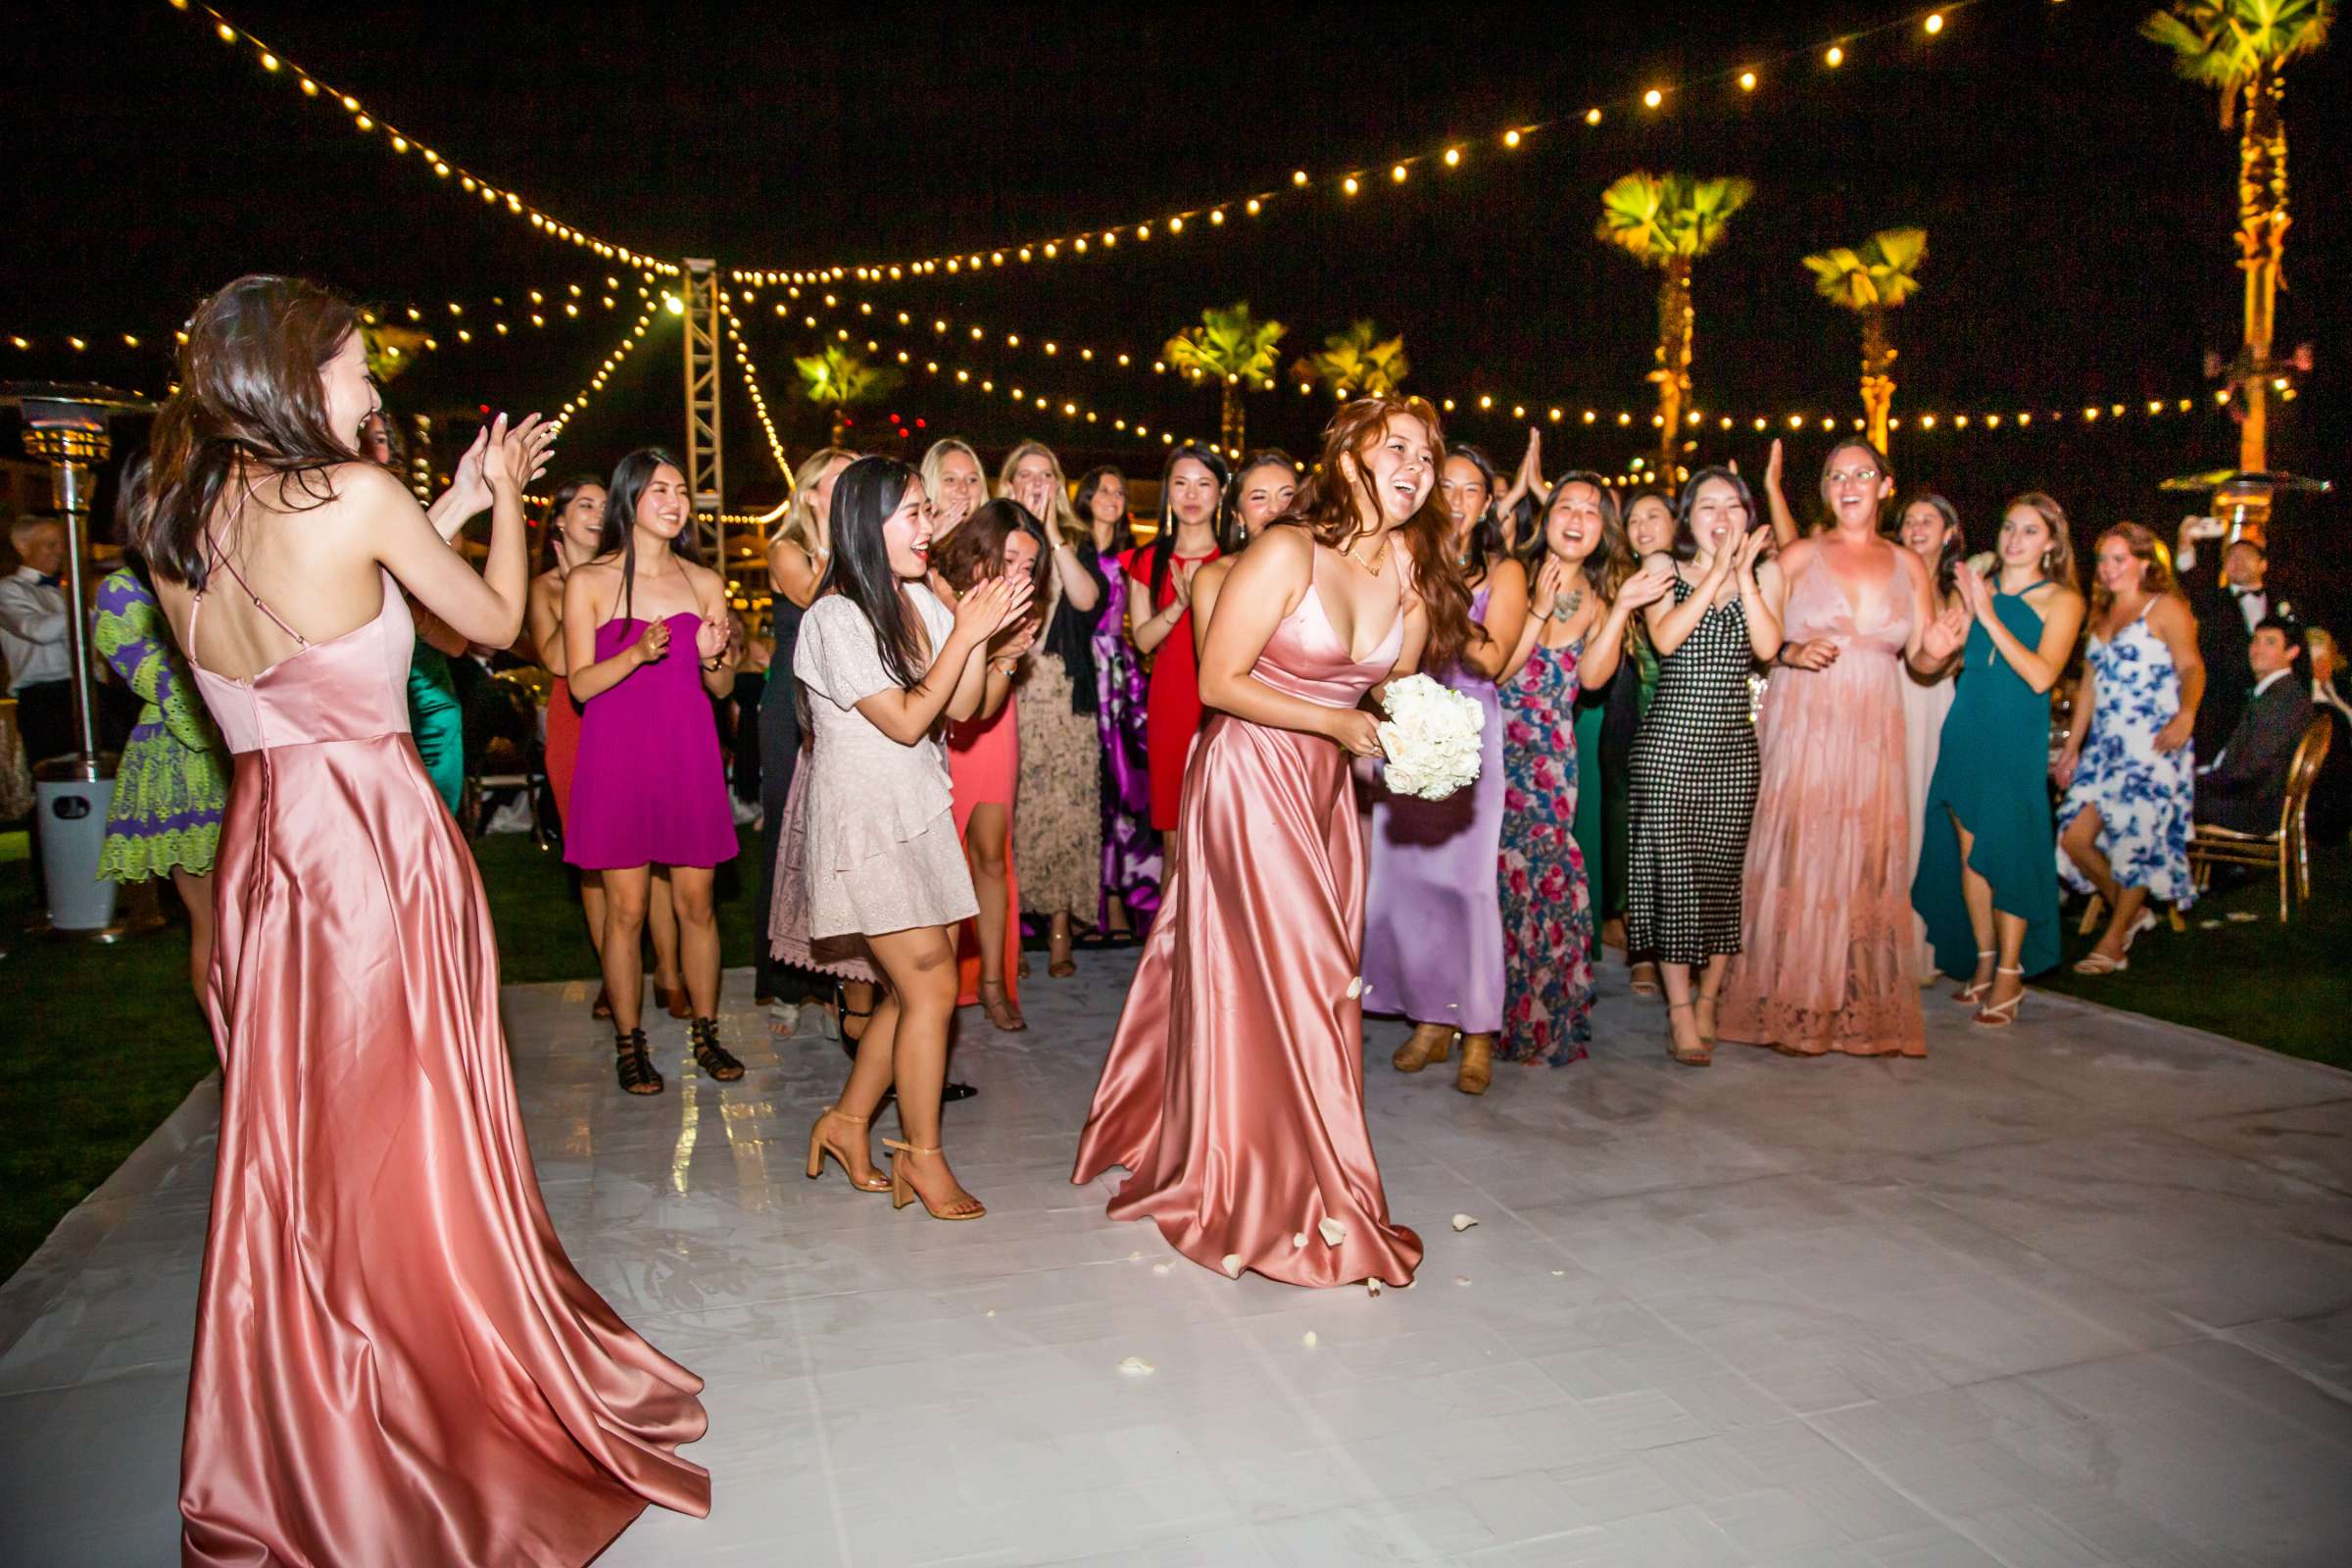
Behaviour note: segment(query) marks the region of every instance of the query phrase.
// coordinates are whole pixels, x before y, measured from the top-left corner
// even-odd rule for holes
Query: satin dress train
[[[1215,713],[1193,752],[1182,789],[1180,859],[1170,874],[1082,1137],[1072,1181],[1085,1184],[1115,1164],[1132,1174],[1106,1211],[1113,1219],[1152,1219],[1176,1250],[1205,1267],[1318,1288],[1370,1280],[1408,1285],[1424,1250],[1417,1234],[1392,1222],[1364,1117],[1359,961],[1364,918],[1365,848],[1345,754],[1329,740]],[[1402,644],[1401,619],[1367,660],[1351,659],[1311,584],[1297,610],[1277,626],[1252,674],[1276,690],[1332,708],[1350,709],[1392,668]]]
[[[219,931],[207,1002],[223,1067],[221,1127],[193,1353],[181,1469],[184,1565],[331,1568],[357,1564],[579,1565],[595,1557],[651,1502],[701,1517],[710,1511],[709,1474],[673,1451],[705,1434],[699,1380],[633,1333],[573,1268],[549,1223],[515,1102],[500,1016],[496,949],[479,873],[411,742],[405,689],[414,635],[405,604],[389,577],[374,620],[237,682],[196,668],[195,677],[236,759],[217,872]]]

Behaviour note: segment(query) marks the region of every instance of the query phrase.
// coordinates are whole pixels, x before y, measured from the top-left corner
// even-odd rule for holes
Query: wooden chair
[[[2207,823],[2194,824],[2188,854],[2199,889],[2208,885],[2213,865],[2229,864],[2278,870],[2280,923],[2288,922],[2293,903],[2311,901],[2311,884],[2306,824],[2308,800],[2330,746],[2331,728],[2326,716],[2311,721],[2291,758],[2286,793],[2278,828],[2266,834],[2244,833]]]

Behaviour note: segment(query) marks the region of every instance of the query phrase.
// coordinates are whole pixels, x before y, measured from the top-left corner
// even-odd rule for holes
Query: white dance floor
[[[1665,1062],[1661,1014],[1609,972],[1592,1059],[1564,1069],[1502,1068],[1483,1101],[1454,1094],[1449,1067],[1405,1079],[1385,1063],[1400,1029],[1374,1030],[1369,1102],[1392,1206],[1430,1249],[1414,1290],[1308,1292],[1199,1270],[1065,1178],[1128,969],[1122,956],[1088,956],[1078,981],[1031,983],[1028,1035],[997,1037],[969,1016],[956,1070],[984,1094],[948,1111],[951,1151],[992,1216],[954,1226],[801,1174],[807,1127],[842,1075],[837,1049],[811,1036],[771,1041],[732,973],[728,1027],[751,1075],[724,1090],[680,1068],[682,1025],[655,1033],[671,1092],[649,1102],[616,1094],[586,986],[513,988],[507,1002],[526,1117],[555,1222],[585,1274],[646,1335],[708,1378],[711,1435],[686,1451],[715,1473],[708,1522],[650,1512],[601,1560],[612,1565],[1458,1563],[1930,1567],[2352,1563],[2352,1077],[2194,1033],[2034,995],[2009,1035],[1982,1034],[1934,998],[1926,1061],[1793,1060],[1728,1047],[1706,1073]],[[175,1464],[218,1096],[208,1084],[0,1295],[0,1563],[118,1567],[176,1561]]]

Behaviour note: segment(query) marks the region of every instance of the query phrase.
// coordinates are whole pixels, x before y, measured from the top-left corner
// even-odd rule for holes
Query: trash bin
[[[33,768],[39,845],[49,901],[50,929],[61,935],[103,933],[113,927],[118,885],[97,876],[119,759],[104,753],[89,764],[76,755],[49,760]]]

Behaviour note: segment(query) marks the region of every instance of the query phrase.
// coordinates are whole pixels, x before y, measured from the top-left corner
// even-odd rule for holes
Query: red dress
[[[1163,833],[1177,828],[1183,779],[1191,747],[1203,717],[1190,608],[1152,656],[1147,703],[1147,751],[1149,760],[1152,826]],[[1176,574],[1186,567],[1216,560],[1220,552],[1213,549],[1203,556],[1171,555],[1167,578],[1155,595],[1151,592],[1151,548],[1139,547],[1125,558],[1124,568],[1141,593],[1149,595],[1154,614],[1174,602]]]
[[[581,726],[581,712],[571,697],[565,675],[555,675],[546,711],[545,766],[560,824],[569,827],[572,786],[579,749]]]

